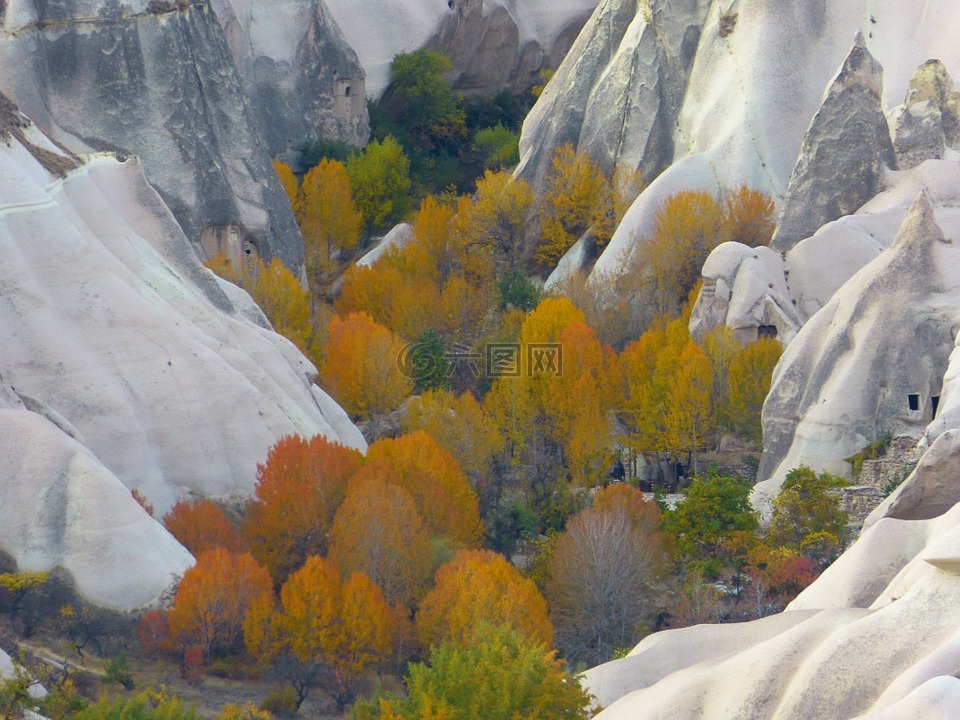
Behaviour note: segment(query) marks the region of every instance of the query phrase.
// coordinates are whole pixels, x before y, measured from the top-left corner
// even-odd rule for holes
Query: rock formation
[[[804,0],[743,0],[706,3],[653,0],[648,3],[607,0],[598,7],[524,125],[520,174],[527,179],[543,174],[556,148],[568,141],[596,153],[608,163],[610,148],[630,148],[617,156],[645,170],[667,167],[639,197],[595,265],[598,278],[616,272],[632,246],[650,232],[656,211],[667,196],[686,189],[704,189],[717,195],[745,184],[773,195],[780,208],[805,135],[824,100],[823,94],[850,52],[852,39],[862,28],[865,46],[883,68],[883,111],[902,100],[916,68],[931,57],[938,57],[947,68],[960,67],[960,47],[952,39],[957,17],[948,0],[869,6],[863,0],[811,3]],[[649,19],[655,23],[657,28],[675,40],[665,45],[672,67],[683,67],[684,48],[694,48],[687,81],[678,85],[663,82],[669,75],[652,48],[640,53]],[[668,105],[654,98],[674,98],[679,103],[676,116],[663,133],[654,132],[653,116]],[[621,97],[604,89],[633,82]],[[625,70],[636,65],[634,82]],[[595,106],[595,113],[586,112],[588,102]]]
[[[901,169],[909,169],[928,159],[939,159],[944,158],[948,149],[955,151],[960,150],[960,97],[946,68],[940,60],[930,60],[919,67],[910,82],[903,105],[893,111],[894,143],[898,164]]]
[[[389,83],[389,65],[394,56],[427,46],[445,53],[454,63],[453,87],[468,94],[490,94],[502,89],[523,91],[536,79],[541,67],[556,67],[576,33],[596,6],[598,0],[532,0],[520,3],[509,0],[325,0],[349,43],[356,51],[366,72],[367,94],[379,98]]]
[[[269,154],[277,158],[307,142],[319,139],[337,140],[363,146],[369,135],[365,93],[365,74],[354,51],[349,46],[323,0],[284,0],[267,4],[248,0],[212,0],[212,6],[221,23],[236,66],[248,95],[253,113]]]
[[[923,192],[911,208],[892,246],[851,278],[817,314],[807,322],[785,352],[775,372],[763,413],[764,451],[757,476],[773,479],[758,486],[758,492],[772,495],[786,471],[801,464],[842,474],[849,470],[843,459],[876,439],[882,432],[919,437],[933,418],[954,340],[952,329],[960,324],[960,284],[953,280],[950,269],[960,262],[957,246],[947,240],[937,223],[928,195]]]
[[[271,166],[219,22],[206,0],[193,4],[136,0],[122,5],[114,0],[91,0],[87,2],[10,0],[6,5],[0,37],[0,90],[13,97],[25,112],[58,141],[75,151],[104,150],[140,156],[150,182],[155,186],[192,241],[205,240],[209,250],[216,250],[233,236],[236,253],[242,243],[266,257],[280,256],[292,269],[302,266],[302,242],[288,202]]]
[[[256,466],[279,437],[294,433],[309,436],[319,433],[357,447],[366,447],[362,437],[339,406],[312,384],[317,371],[291,343],[270,331],[258,309],[244,291],[218,279],[201,265],[174,217],[145,179],[140,163],[99,154],[84,161],[64,154],[4,101],[0,127],[6,140],[0,143],[0,299],[0,371],[7,407],[31,408],[73,443],[81,443],[95,460],[130,489],[138,489],[162,514],[185,492],[217,497],[249,494],[253,489]],[[28,482],[16,464],[0,463],[0,484]],[[71,456],[83,454],[72,445]]]
[[[631,0],[602,0],[526,120],[521,141],[521,164],[516,174],[539,188],[557,148],[568,142],[592,155],[606,170],[618,163],[641,168],[649,179],[668,165],[674,156],[673,134],[710,1],[700,0],[693,2],[662,2],[638,3]]]
[[[814,117],[803,141],[799,158],[790,179],[777,227],[770,245],[776,251],[786,251],[827,223],[854,212],[883,189],[884,171],[896,168],[896,159],[881,101],[883,70],[866,48],[862,34],[858,34],[853,46],[827,92],[820,109]]]

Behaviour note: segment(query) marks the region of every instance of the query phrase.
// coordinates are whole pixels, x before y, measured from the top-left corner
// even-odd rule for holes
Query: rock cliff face
[[[930,60],[919,67],[910,82],[904,104],[893,111],[894,141],[898,164],[901,169],[909,169],[928,159],[940,159],[945,157],[949,151],[957,152],[960,148],[960,96],[946,67],[938,60]]]
[[[381,95],[389,83],[389,64],[396,54],[409,52],[425,46],[438,50],[450,57],[454,65],[453,86],[467,94],[490,94],[501,89],[524,90],[537,79],[537,73],[543,67],[556,67],[578,31],[597,4],[597,0],[534,0],[519,3],[512,0],[325,0],[349,43],[356,51],[367,73],[366,92],[375,99]]]
[[[136,0],[122,5],[115,0],[87,0],[83,2],[10,0],[6,5],[0,37],[0,89],[13,97],[44,129],[73,150],[110,150],[140,156],[150,181],[157,188],[191,240],[206,239],[208,247],[216,249],[217,239],[232,227],[239,241],[267,257],[278,256],[295,269],[302,265],[302,243],[290,208],[270,163],[219,23],[205,0],[190,5]]]
[[[666,167],[636,201],[596,265],[597,277],[617,272],[624,255],[650,231],[656,211],[667,196],[686,189],[703,189],[718,194],[745,184],[771,194],[781,208],[807,130],[824,100],[823,94],[849,54],[852,40],[862,29],[865,46],[883,69],[883,112],[902,102],[915,69],[931,57],[939,58],[947,68],[960,67],[960,47],[950,39],[960,28],[960,21],[948,0],[877,5],[863,0],[828,2],[749,0],[726,2],[608,0],[599,6],[524,126],[520,174],[528,180],[542,176],[556,147],[568,141],[593,152],[606,164],[621,158],[651,174]],[[689,68],[685,83],[668,82],[671,68]],[[654,122],[675,102],[677,111],[665,129]],[[661,54],[648,30],[651,22],[663,37]],[[586,111],[589,102],[597,107],[592,114]],[[623,88],[621,95],[603,89]]]
[[[200,264],[189,242],[135,159],[121,161],[105,154],[83,159],[62,152],[0,96],[0,355],[0,546],[25,568],[44,569],[59,564],[73,572],[78,588],[93,601],[116,607],[131,607],[155,600],[192,559],[129,495],[136,488],[162,515],[181,495],[242,496],[253,490],[256,466],[279,437],[294,433],[310,436],[318,433],[363,449],[365,442],[342,410],[312,383],[317,371],[289,342],[269,330],[261,313],[242,290],[219,280]]]
[[[279,2],[263,3],[246,0],[212,0],[212,6],[222,25],[232,56],[250,100],[251,107],[269,154],[278,157],[306,142],[322,138],[338,140],[356,145],[363,145],[370,134],[365,99],[365,74],[354,51],[349,46],[323,0],[283,0]]]
[[[516,174],[539,188],[557,147],[569,142],[589,153],[607,170],[619,163],[641,168],[647,178],[653,177],[670,163],[674,155],[674,131],[710,2],[706,0],[668,0],[638,3],[634,0],[602,0],[526,121],[521,141],[521,164]]]
[[[936,412],[960,314],[960,285],[953,280],[951,270],[960,260],[957,248],[942,234],[926,192],[912,206],[892,246],[850,279],[819,312],[804,325],[779,362],[764,409],[764,451],[758,476],[773,479],[769,487],[762,484],[758,489],[771,493],[788,470],[802,463],[842,474],[849,470],[843,459],[876,439],[883,431],[920,437]]]

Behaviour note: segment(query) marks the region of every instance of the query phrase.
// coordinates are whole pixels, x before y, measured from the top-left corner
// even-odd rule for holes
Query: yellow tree
[[[351,481],[346,498],[338,510],[332,525],[330,559],[345,576],[355,572],[363,572],[380,587],[391,604],[411,608],[423,595],[431,570],[429,537],[409,492],[390,482],[395,474],[384,461],[371,461]]]
[[[432,437],[448,452],[459,461],[464,471],[475,483],[489,474],[494,456],[503,449],[503,442],[493,421],[484,411],[472,394],[468,392],[458,396],[447,390],[430,390],[413,399],[408,406],[406,416],[400,424],[405,432],[423,431]]]
[[[696,453],[702,449],[715,426],[711,405],[712,385],[713,379],[709,361],[706,354],[690,339],[678,356],[664,357],[664,362],[670,363],[675,359],[676,365],[668,371],[668,401],[664,414],[664,448],[676,457],[686,453],[693,472],[697,474]]]
[[[435,588],[424,599],[416,618],[416,631],[422,647],[427,648],[448,640],[466,643],[477,626],[484,622],[496,625],[509,625],[526,636],[548,645],[553,641],[553,627],[548,616],[546,603],[533,581],[523,577],[518,569],[497,553],[486,550],[465,550],[437,571]]]
[[[697,191],[684,191],[667,199],[656,215],[652,237],[643,240],[638,249],[638,266],[645,269],[649,299],[659,315],[676,314],[699,278],[703,264],[712,249],[727,239],[723,208],[709,193]]]
[[[472,201],[462,202],[459,209],[457,227],[466,249],[484,248],[489,250],[493,258],[502,259],[514,257],[523,247],[527,221],[535,203],[535,197],[528,183],[522,180],[515,180],[509,172],[503,171],[494,172],[489,170],[477,182],[477,191]]]
[[[297,695],[297,708],[316,684],[321,681],[331,690],[341,711],[352,697],[355,681],[391,654],[393,642],[393,615],[381,592],[368,578],[353,576],[344,584],[339,573],[330,562],[312,555],[303,567],[288,578],[281,591],[281,608],[276,608],[271,601],[259,601],[250,608],[243,625],[245,643],[249,651],[263,664],[276,663],[279,671],[291,684]]]
[[[573,145],[568,143],[557,149],[547,176],[548,187],[541,209],[541,238],[535,253],[536,259],[545,265],[553,265],[590,227],[596,215],[597,208],[603,204],[604,187],[606,183],[603,173],[587,154],[574,150]]]
[[[762,449],[762,428],[761,415],[762,407],[770,388],[772,375],[783,350],[779,342],[772,338],[762,338],[749,345],[736,355],[731,362],[728,376],[729,392],[729,420],[734,429],[752,441],[758,448]]]
[[[302,188],[303,206],[301,228],[303,236],[307,271],[314,288],[319,288],[325,279],[335,250],[353,250],[356,246],[360,236],[362,218],[353,201],[348,177],[344,165],[338,161],[324,158],[318,165],[308,171],[303,180]]]
[[[344,318],[334,317],[328,327],[328,344],[319,376],[323,385],[352,417],[372,420],[374,433],[383,416],[396,408],[412,392],[413,380],[402,372],[399,364],[405,345],[397,335],[373,320],[368,314],[351,312]]]
[[[768,245],[775,229],[774,208],[773,198],[766,194],[743,185],[738,190],[728,193],[724,200],[724,208],[727,239],[755,247]]]
[[[593,233],[597,246],[605,246],[612,236],[620,222],[633,202],[643,190],[644,185],[641,172],[637,169],[622,165],[617,165],[609,179],[604,183],[601,198],[601,202],[594,211],[593,222]]]
[[[310,349],[314,331],[310,309],[309,294],[305,291],[296,277],[278,258],[274,258],[265,268],[260,265],[250,288],[251,295],[264,312],[277,332],[290,340],[306,355]]]
[[[728,376],[730,365],[734,357],[741,351],[742,347],[733,330],[725,325],[719,325],[702,338],[700,344],[709,361],[713,379],[712,405],[717,424],[724,428],[732,429],[729,413],[729,397]]]

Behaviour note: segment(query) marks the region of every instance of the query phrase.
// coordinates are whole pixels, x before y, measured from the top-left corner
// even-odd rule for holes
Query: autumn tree
[[[281,590],[281,608],[275,608],[271,600],[258,601],[251,609],[244,624],[244,637],[248,650],[264,664],[273,663],[291,683],[297,695],[298,708],[313,687],[320,683],[331,691],[341,712],[352,697],[356,681],[390,655],[393,644],[393,616],[379,588],[363,574],[354,574],[344,583],[334,564],[312,555],[303,567],[291,575]]]
[[[669,566],[671,554],[667,536],[659,530],[660,512],[654,503],[644,501],[642,492],[621,484],[601,490],[595,495],[593,507],[586,509],[570,520],[564,532],[557,540],[550,555],[545,593],[556,632],[556,645],[570,662],[594,665],[609,660],[617,649],[633,646],[644,632],[644,624],[650,622],[663,591],[662,583]]]
[[[699,278],[702,267],[710,251],[726,239],[723,208],[709,193],[698,191],[684,191],[668,198],[657,212],[652,235],[638,244],[638,266],[643,268],[648,285],[647,296],[659,315],[676,314]]]
[[[329,441],[320,434],[309,440],[296,436],[283,437],[269,452],[264,464],[258,466],[254,498],[248,503],[243,530],[253,554],[268,571],[278,586],[311,555],[326,553],[328,536],[335,513],[345,497],[348,480],[362,463],[360,452]]]
[[[819,550],[817,544],[827,544],[836,550],[825,564],[837,556],[846,538],[847,515],[841,508],[836,490],[849,484],[844,478],[825,472],[817,473],[810,468],[802,465],[788,472],[777,495],[773,500],[773,513],[766,535],[767,542],[776,547],[784,547],[800,553],[809,549],[812,553]]]
[[[754,533],[760,524],[749,499],[753,484],[748,480],[710,472],[704,477],[695,478],[685,492],[685,499],[663,515],[662,528],[671,535],[681,564],[701,570],[709,577],[718,577],[730,559],[730,539],[740,532]]]
[[[394,474],[384,461],[373,461],[365,466],[351,482],[345,499],[337,512],[332,526],[330,558],[344,576],[361,571],[380,587],[390,604],[411,608],[423,596],[432,569],[429,537],[417,512],[414,501],[409,492],[388,481]]]
[[[220,548],[236,553],[248,552],[249,547],[245,537],[239,531],[222,507],[206,499],[198,499],[193,501],[179,500],[162,519],[165,528],[196,557],[204,551]]]
[[[183,646],[195,645],[202,648],[206,657],[232,652],[239,648],[242,637],[243,622],[248,611],[255,602],[263,602],[272,600],[272,582],[268,573],[248,554],[235,554],[223,549],[216,549],[202,553],[194,566],[185,572],[176,594],[173,606],[167,614],[170,634]]]
[[[492,419],[484,411],[473,395],[468,392],[458,396],[447,390],[432,390],[414,398],[407,407],[407,414],[400,425],[408,433],[421,430],[436,440],[440,446],[458,460],[462,468],[475,487],[482,485],[490,475],[495,456],[503,447],[503,441]]]
[[[346,168],[354,201],[361,214],[366,230],[380,229],[403,219],[409,211],[411,202],[409,195],[411,185],[409,160],[400,145],[394,138],[388,136],[382,141],[372,140],[362,152],[348,160]]]
[[[629,208],[642,191],[644,186],[640,169],[618,164],[602,187],[600,204],[593,212],[593,233],[597,245],[603,247],[608,243]]]
[[[743,185],[738,190],[727,193],[724,200],[725,239],[742,243],[751,247],[768,246],[776,225],[774,214],[774,203],[772,198],[766,194]]]
[[[605,182],[603,172],[586,153],[576,151],[572,144],[568,143],[557,149],[547,176],[547,190],[541,207],[541,238],[535,253],[537,260],[545,265],[552,265],[591,227],[597,207],[601,205]]]
[[[734,331],[728,325],[718,325],[702,338],[700,345],[709,362],[712,378],[712,390],[711,403],[715,420],[720,427],[726,429],[733,429],[729,400],[729,370],[734,357],[740,353],[743,348]]]
[[[568,674],[548,646],[509,627],[483,623],[473,630],[467,642],[447,641],[432,649],[428,662],[411,664],[406,680],[407,698],[386,697],[358,703],[353,713],[356,720],[506,720],[533,718],[540,720],[580,720],[588,717],[591,700],[576,678]]]
[[[300,225],[304,240],[305,259],[308,276],[314,289],[320,288],[327,279],[334,252],[338,250],[352,251],[356,246],[360,236],[362,218],[354,203],[346,170],[342,163],[324,158],[318,165],[308,171],[304,177],[302,187],[303,209]]]
[[[31,637],[46,610],[43,595],[50,577],[47,571],[23,571],[0,574],[0,599],[10,616],[10,620],[24,637]]]
[[[437,571],[435,588],[424,598],[416,618],[416,631],[422,647],[427,648],[448,640],[464,643],[479,624],[485,622],[497,625],[507,624],[526,636],[549,646],[553,637],[553,628],[548,616],[546,603],[533,581],[523,577],[518,569],[497,553],[485,550],[464,550]]]
[[[301,285],[297,277],[276,257],[267,266],[257,257],[239,267],[234,267],[222,252],[207,262],[206,266],[225,279],[239,285],[249,293],[256,304],[261,308],[276,332],[289,340],[316,364],[322,353],[320,335],[313,321],[309,294]]]
[[[457,221],[457,227],[466,248],[487,249],[494,260],[503,263],[516,256],[517,252],[523,249],[527,222],[535,202],[533,191],[527,182],[521,179],[515,179],[506,171],[495,172],[488,170],[477,182],[476,195],[470,200],[461,201]]]
[[[665,381],[670,389],[663,419],[664,430],[662,446],[676,458],[685,453],[693,473],[697,473],[696,453],[704,448],[715,427],[711,404],[712,386],[713,379],[708,358],[695,342],[689,339],[676,359],[676,366],[668,368],[669,378]]]
[[[431,536],[445,539],[460,547],[473,547],[478,543],[482,527],[480,522],[477,499],[459,463],[431,437],[421,430],[395,439],[386,438],[377,441],[370,446],[367,453],[367,464],[382,460],[393,472],[394,484],[406,490],[414,500],[417,511]]]
[[[762,407],[769,391],[773,372],[783,351],[779,341],[773,338],[760,338],[746,347],[731,360],[728,375],[729,399],[729,423],[736,431],[751,440],[758,449],[762,449],[762,426],[761,417]]]
[[[320,373],[320,378],[323,385],[351,416],[372,421],[375,429],[383,416],[397,407],[412,392],[413,380],[402,372],[397,363],[404,349],[404,343],[397,335],[377,323],[365,313],[350,313],[344,318],[334,317],[328,327],[328,345]]]

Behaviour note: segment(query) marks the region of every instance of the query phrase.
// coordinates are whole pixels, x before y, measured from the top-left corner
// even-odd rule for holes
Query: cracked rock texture
[[[198,241],[205,230],[237,225],[264,257],[278,256],[293,269],[302,266],[302,240],[280,183],[271,167],[243,85],[235,69],[221,26],[206,0],[181,8],[135,0],[121,6],[116,0],[47,0],[39,4],[27,0],[8,0],[0,37],[0,89],[10,95],[42,128],[72,150],[111,150],[140,157],[148,176],[191,240]]]

